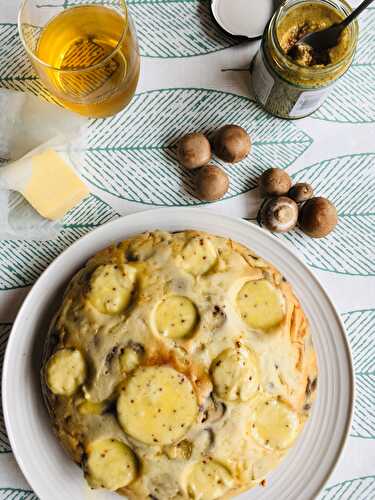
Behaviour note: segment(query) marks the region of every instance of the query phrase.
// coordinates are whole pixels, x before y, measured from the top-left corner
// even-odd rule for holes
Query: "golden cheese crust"
[[[42,371],[43,394],[58,437],[74,461],[81,466],[91,488],[105,488],[135,499],[191,499],[210,500],[230,497],[261,483],[293,445],[309,415],[317,384],[316,358],[306,317],[288,282],[274,267],[243,246],[228,239],[197,231],[174,233],[156,231],[131,238],[98,253],[73,278],[66,291],[60,308],[50,328],[45,350]]]

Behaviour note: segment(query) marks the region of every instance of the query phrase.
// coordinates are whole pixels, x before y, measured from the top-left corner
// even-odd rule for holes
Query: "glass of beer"
[[[139,78],[140,60],[137,38],[133,23],[124,0],[24,0],[19,13],[18,24],[21,40],[38,75],[55,100],[68,109],[89,117],[104,117],[116,114],[128,104],[135,92]]]

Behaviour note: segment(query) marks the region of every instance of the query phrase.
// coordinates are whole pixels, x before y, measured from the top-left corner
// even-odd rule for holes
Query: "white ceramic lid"
[[[239,36],[243,36],[249,38],[257,38],[262,35],[265,27],[275,10],[276,4],[275,0],[212,0],[211,7],[214,18],[219,25],[227,32],[232,35]]]

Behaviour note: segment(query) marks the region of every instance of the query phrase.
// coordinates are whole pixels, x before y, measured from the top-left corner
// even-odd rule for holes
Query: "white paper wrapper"
[[[17,160],[30,158],[35,153],[40,153],[47,149],[54,148],[79,174],[81,162],[81,153],[84,149],[86,138],[87,119],[57,106],[43,101],[32,95],[0,89],[0,164],[8,168]],[[60,229],[60,221],[51,221],[40,216],[21,194],[15,191],[9,190],[9,181],[1,171],[0,167],[0,239],[40,240],[53,239],[58,233]],[[18,183],[23,184],[20,177]]]

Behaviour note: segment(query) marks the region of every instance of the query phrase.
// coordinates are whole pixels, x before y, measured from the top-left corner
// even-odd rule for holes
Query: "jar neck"
[[[305,82],[309,82],[309,87],[312,82],[318,82],[324,80],[328,75],[334,79],[338,78],[346,71],[350,64],[354,55],[358,36],[358,26],[357,21],[352,22],[348,29],[351,42],[346,54],[341,60],[336,63],[327,65],[322,67],[318,66],[307,67],[299,65],[286,55],[279,42],[277,31],[280,22],[291,8],[295,8],[299,5],[307,3],[312,4],[314,3],[326,5],[335,9],[346,17],[353,10],[345,0],[308,0],[286,0],[277,10],[271,19],[263,35],[262,46],[269,63],[280,76],[298,74],[298,82],[302,87]]]

